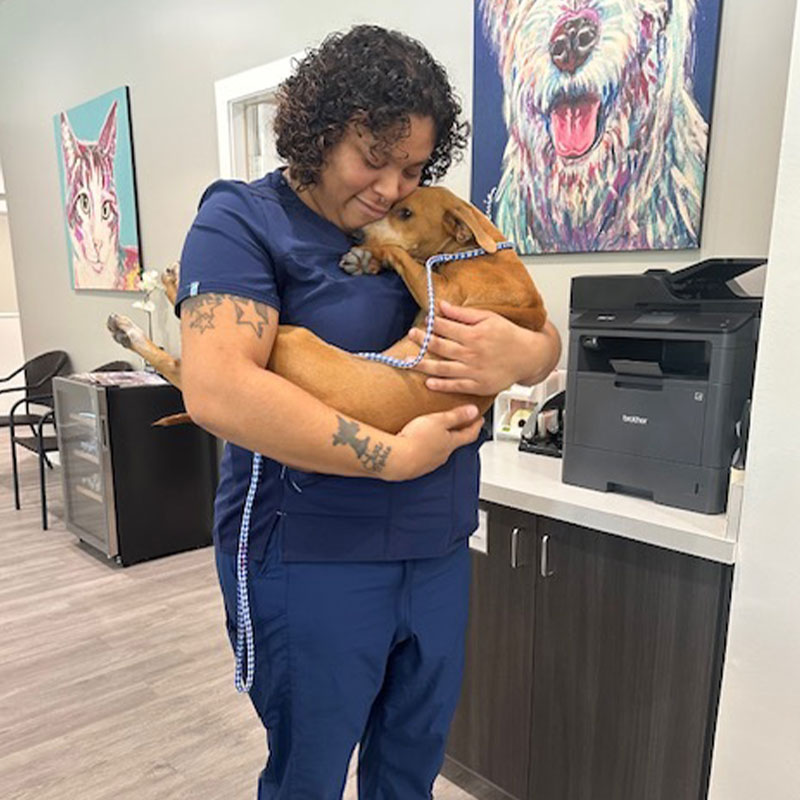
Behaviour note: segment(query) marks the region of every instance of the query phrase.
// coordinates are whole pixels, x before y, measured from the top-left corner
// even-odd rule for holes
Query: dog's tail
[[[163,417],[152,423],[153,426],[165,427],[183,424],[192,422],[191,418],[188,413],[184,412]]]

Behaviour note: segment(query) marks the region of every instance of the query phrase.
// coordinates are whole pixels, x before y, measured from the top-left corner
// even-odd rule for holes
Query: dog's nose
[[[364,243],[365,238],[365,234],[362,229],[358,229],[351,232],[350,237],[353,241],[355,245],[360,245]]]
[[[597,43],[599,36],[599,26],[597,21],[591,17],[582,15],[569,17],[557,25],[551,38],[549,48],[552,62],[561,72],[573,73],[586,61]]]

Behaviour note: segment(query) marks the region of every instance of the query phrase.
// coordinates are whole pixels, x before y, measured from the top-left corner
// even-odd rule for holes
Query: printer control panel
[[[633,325],[648,325],[667,326],[674,322],[677,318],[677,315],[672,313],[653,312],[649,312],[636,317],[632,322]]]
[[[737,330],[744,325],[752,318],[752,314],[664,311],[627,309],[618,311],[587,311],[575,315],[571,321],[571,328],[622,328],[701,332],[724,332]]]

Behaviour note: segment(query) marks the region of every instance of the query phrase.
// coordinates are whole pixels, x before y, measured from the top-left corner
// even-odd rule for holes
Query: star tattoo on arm
[[[268,305],[250,299],[227,294],[205,293],[186,298],[181,306],[190,313],[190,327],[196,329],[201,333],[209,329],[215,329],[215,310],[226,301],[230,301],[233,305],[235,312],[237,325],[251,328],[260,339],[268,325]]]
[[[370,436],[359,439],[356,435],[361,428],[357,422],[347,420],[338,415],[339,429],[333,436],[333,445],[349,445],[358,457],[360,463],[370,472],[381,472],[385,465],[392,448],[381,443],[377,443],[370,449]]]
[[[186,309],[190,314],[190,327],[198,330],[201,334],[206,330],[214,328],[214,314],[217,307],[223,302],[223,295],[209,293],[187,298],[182,305],[182,309]]]
[[[260,339],[268,323],[267,308],[266,304],[260,303],[253,300],[248,301],[236,297],[232,298],[236,314],[236,325],[249,325]]]

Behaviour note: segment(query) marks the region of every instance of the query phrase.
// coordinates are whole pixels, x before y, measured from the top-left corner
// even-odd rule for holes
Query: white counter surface
[[[728,536],[726,514],[710,515],[674,508],[643,499],[612,493],[606,493],[561,483],[561,459],[518,451],[516,441],[490,441],[481,447],[481,499],[635,540],[719,562],[731,564],[735,561],[736,541]]]

